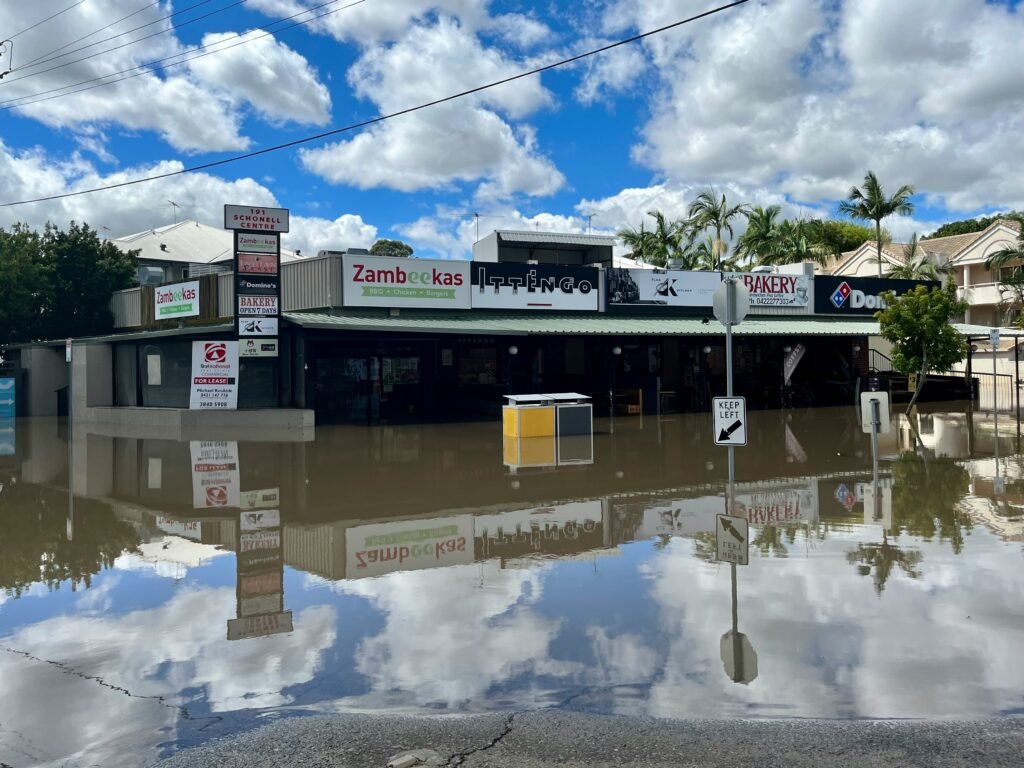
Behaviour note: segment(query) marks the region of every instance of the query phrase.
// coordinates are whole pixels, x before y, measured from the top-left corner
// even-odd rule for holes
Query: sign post
[[[877,520],[880,515],[877,505],[881,498],[879,491],[879,458],[878,435],[882,432],[888,433],[891,427],[890,416],[889,395],[885,392],[862,392],[861,397],[861,413],[862,431],[871,434],[873,481],[873,497],[875,505],[874,516]]]

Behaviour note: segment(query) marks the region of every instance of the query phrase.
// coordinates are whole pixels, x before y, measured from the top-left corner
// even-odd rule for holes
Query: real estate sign
[[[638,269],[609,269],[608,273],[607,294],[607,305],[660,305],[686,307],[711,307],[714,292],[721,282],[721,273],[714,272]]]
[[[155,319],[160,320],[198,316],[200,312],[199,303],[199,281],[190,281],[170,285],[155,287],[154,293]]]
[[[469,262],[347,255],[343,256],[343,302],[347,306],[469,309],[470,302]]]
[[[191,441],[190,449],[192,463],[193,507],[199,509],[237,508],[240,504],[240,480],[237,441]]]
[[[238,341],[194,341],[193,346],[190,400],[190,409],[212,409],[233,410],[237,408],[239,364]]]

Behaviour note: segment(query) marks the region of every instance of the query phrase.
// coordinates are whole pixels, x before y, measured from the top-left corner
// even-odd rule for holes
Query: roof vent
[[[159,247],[161,251],[165,252],[169,249],[167,249],[167,245],[165,243],[161,243],[160,242]]]

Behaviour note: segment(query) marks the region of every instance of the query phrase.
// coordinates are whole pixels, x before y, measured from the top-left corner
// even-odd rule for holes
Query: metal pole
[[[1021,429],[1020,410],[1020,389],[1019,356],[1019,347],[1020,337],[1014,338],[1014,348],[1015,368],[1014,383],[1015,403],[1017,430],[1017,451],[1020,452]]]
[[[737,567],[736,563],[731,563],[731,586],[732,608],[732,636],[734,671],[735,680],[744,680],[745,676],[745,671],[743,668],[743,658],[741,638],[738,629],[738,607],[737,584]]]
[[[736,297],[735,293],[736,283],[735,278],[728,278],[727,283],[727,321],[725,325],[726,331],[726,395],[731,398],[734,394],[733,385],[733,366],[732,327],[735,319],[736,307]],[[728,482],[727,495],[728,515],[734,515],[733,500],[735,476],[735,462],[734,447],[728,446]]]
[[[880,510],[879,473],[879,457],[878,436],[881,424],[880,417],[880,403],[878,399],[871,399],[872,437],[872,444],[874,507],[872,511],[873,519],[877,520],[881,517]]]
[[[997,388],[998,384],[997,371],[997,351],[998,345],[993,345],[993,353],[992,357],[993,363],[993,402],[994,424],[994,456],[996,464],[996,477],[999,477],[999,467],[998,463],[999,457],[999,447],[998,442],[999,438],[998,419],[998,407]]]

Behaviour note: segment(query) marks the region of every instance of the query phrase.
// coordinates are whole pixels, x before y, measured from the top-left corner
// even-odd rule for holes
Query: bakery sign
[[[810,300],[810,278],[806,275],[794,275],[763,273],[735,273],[727,276],[739,279],[749,292],[751,306],[772,307],[808,307]]]

